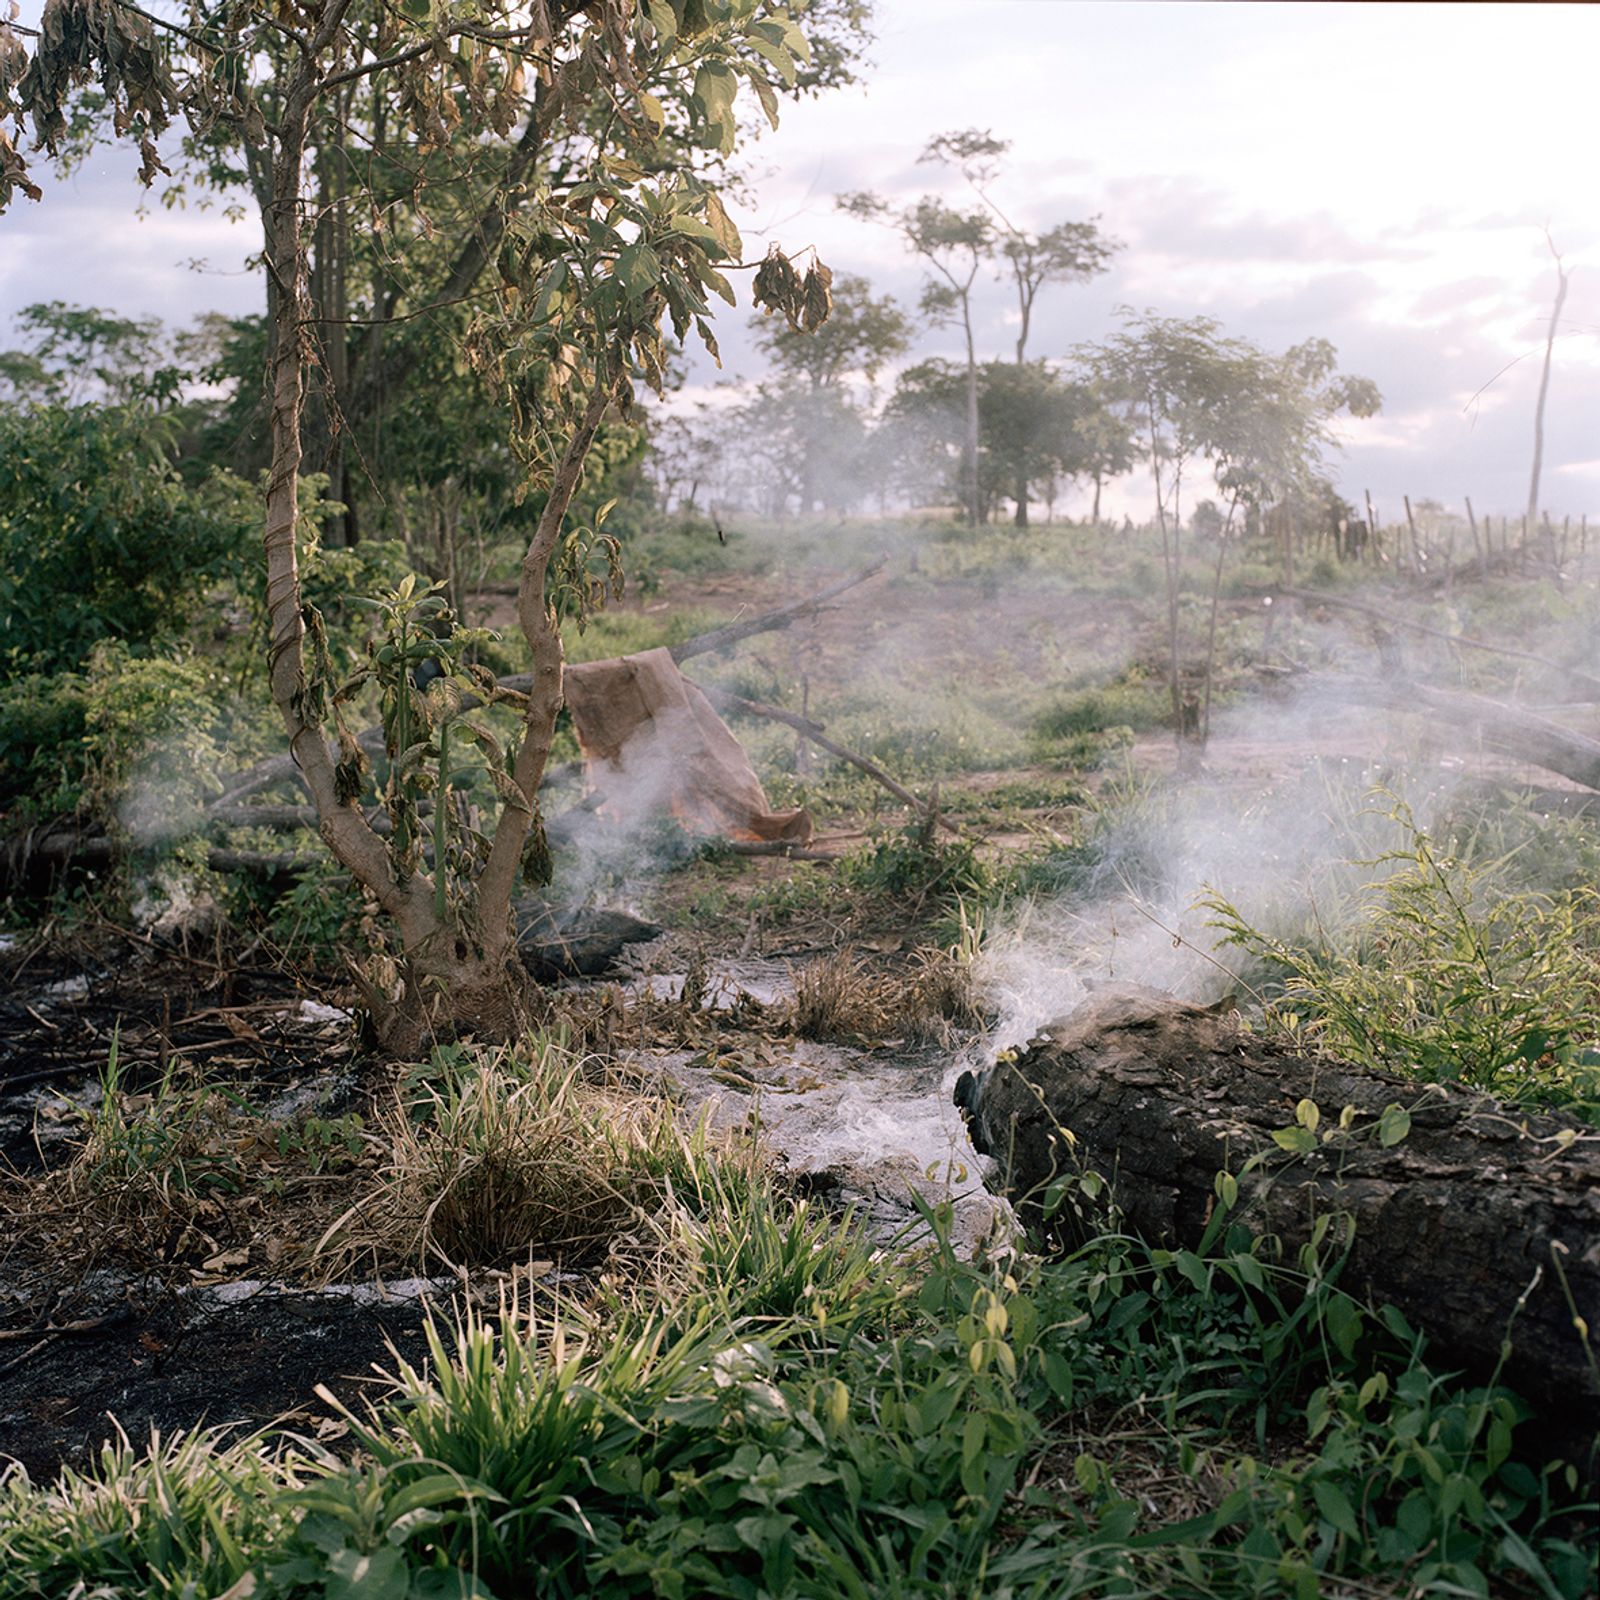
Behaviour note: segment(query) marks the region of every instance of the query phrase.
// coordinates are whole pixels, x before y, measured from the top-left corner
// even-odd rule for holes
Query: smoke
[[[1046,1024],[1072,1011],[1097,984],[1134,982],[1202,1005],[1233,995],[1248,1006],[1254,998],[1250,957],[1227,942],[1217,903],[1231,907],[1243,923],[1271,937],[1335,941],[1350,934],[1365,915],[1365,890],[1398,870],[1392,853],[1411,843],[1413,825],[1425,833],[1448,824],[1462,795],[1459,768],[1422,760],[1399,719],[1381,720],[1321,689],[1277,707],[1249,709],[1220,718],[1211,748],[1222,760],[1210,775],[1190,782],[1132,780],[1105,805],[1091,838],[1060,856],[1056,883],[1046,877],[987,934],[977,974],[1000,1018],[990,1045],[997,1051],[1022,1044]]]
[[[648,881],[688,859],[699,843],[686,829],[679,815],[684,784],[684,753],[695,748],[693,717],[686,709],[667,708],[625,741],[613,760],[588,763],[595,787],[587,799],[563,815],[551,829],[556,883],[562,902],[581,906],[605,897],[636,907]]]

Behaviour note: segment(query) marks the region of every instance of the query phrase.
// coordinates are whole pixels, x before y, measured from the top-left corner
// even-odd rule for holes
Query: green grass
[[[118,1446],[90,1472],[39,1485],[14,1468],[0,1484],[0,1598],[148,1594],[222,1597],[673,1596],[733,1600],[991,1595],[1040,1600],[1082,1595],[1239,1596],[1365,1592],[1586,1595],[1597,1573],[1592,1513],[1577,1472],[1519,1448],[1523,1409],[1512,1395],[1441,1376],[1400,1318],[1361,1307],[1328,1280],[1275,1266],[1269,1244],[1226,1229],[1206,1254],[1169,1254],[1107,1230],[1067,1258],[966,1266],[941,1245],[919,1260],[884,1258],[852,1226],[787,1203],[744,1161],[722,1170],[702,1151],[698,1174],[659,1219],[663,1266],[634,1291],[615,1286],[599,1314],[508,1312],[433,1327],[427,1365],[398,1365],[387,1399],[350,1417],[354,1451],[343,1459],[258,1438],[230,1445],[204,1435],[157,1444],[143,1460]],[[1194,1482],[1178,1505],[1139,1492],[1139,1475]]]

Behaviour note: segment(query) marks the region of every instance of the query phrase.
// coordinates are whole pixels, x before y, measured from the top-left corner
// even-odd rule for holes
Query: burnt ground
[[[112,1309],[91,1314],[107,1321],[94,1332],[55,1335],[10,1327],[0,1349],[0,1454],[19,1461],[35,1478],[49,1477],[62,1466],[86,1467],[120,1428],[138,1446],[156,1429],[164,1437],[203,1426],[245,1430],[271,1422],[325,1441],[341,1437],[345,1426],[314,1393],[320,1383],[352,1407],[382,1386],[372,1368],[391,1368],[396,1354],[415,1363],[425,1355],[424,1303],[414,1298],[387,1304],[323,1295],[265,1294],[230,1305],[206,1297],[131,1286],[113,1297]],[[87,1320],[76,1314],[106,1297],[81,1291],[64,1297],[52,1321]]]
[[[259,1108],[303,1096],[331,1110],[355,1095],[353,1026],[346,1015],[313,998],[295,974],[157,947],[126,933],[103,930],[51,950],[23,941],[0,954],[0,1166],[9,1225],[0,1249],[0,1456],[20,1460],[35,1475],[86,1464],[119,1426],[138,1444],[156,1427],[165,1435],[203,1425],[256,1426],[282,1417],[314,1434],[327,1407],[314,1399],[317,1383],[353,1400],[393,1346],[407,1358],[421,1354],[424,1311],[418,1299],[263,1293],[233,1301],[205,1257],[230,1235],[175,1238],[137,1271],[75,1258],[42,1259],[24,1243],[21,1177],[58,1170],[81,1140],[115,1041],[123,1089],[137,1096],[163,1082],[204,1082]]]

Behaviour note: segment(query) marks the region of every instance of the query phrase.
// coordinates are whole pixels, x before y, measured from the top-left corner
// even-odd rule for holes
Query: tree
[[[994,242],[992,223],[982,210],[960,212],[933,196],[924,196],[912,205],[895,212],[882,197],[864,191],[839,197],[839,208],[859,218],[887,223],[898,231],[909,249],[928,263],[934,274],[926,282],[920,305],[923,314],[938,323],[959,322],[965,342],[965,432],[963,438],[962,476],[965,512],[970,526],[981,520],[978,478],[978,364],[972,302],[974,284]]]
[[[1558,279],[1556,295],[1551,313],[1535,413],[1534,446],[1528,501],[1525,517],[1525,537],[1532,537],[1537,526],[1544,443],[1544,415],[1549,385],[1554,345],[1569,284],[1569,276],[1547,230],[1546,239],[1555,262]]]
[[[271,691],[329,849],[371,892],[396,927],[402,951],[399,993],[366,989],[381,1035],[401,1049],[434,1027],[507,1033],[525,1014],[510,905],[520,874],[545,870],[537,797],[563,693],[558,601],[581,609],[596,598],[586,564],[597,535],[569,532],[565,519],[602,422],[630,409],[634,379],[660,389],[668,354],[666,320],[678,338],[693,329],[715,354],[708,297],[735,298],[721,268],[738,262],[740,241],[709,173],[735,148],[741,85],[775,121],[778,89],[795,83],[809,46],[795,22],[768,1],[541,0],[528,9],[503,0],[400,9],[342,0],[312,0],[289,11],[254,0],[173,23],[118,0],[48,0],[30,56],[12,28],[0,31],[0,120],[30,118],[37,142],[53,154],[67,146],[70,116],[98,104],[142,151],[145,182],[164,169],[158,140],[181,117],[195,140],[242,152],[264,227],[271,452],[263,539]],[[505,396],[525,489],[545,496],[522,558],[516,613],[533,667],[514,748],[504,751],[488,726],[460,715],[465,695],[489,692],[443,602],[405,583],[384,605],[371,666],[346,684],[335,683],[317,615],[304,606],[296,548],[308,375],[330,365],[311,291],[316,211],[307,204],[313,129],[342,115],[356,94],[371,97],[381,159],[425,163],[463,128],[483,162],[525,187],[516,205],[458,218],[446,293],[494,268],[460,336],[461,359]],[[384,792],[394,831],[384,840],[362,814],[363,755],[343,725],[343,704],[364,685],[379,692],[391,761]],[[826,278],[816,262],[802,274],[776,247],[756,269],[753,296],[803,328],[821,325],[830,306]],[[457,763],[472,746],[501,803],[497,821],[480,836],[452,815]],[[325,202],[372,217],[381,192],[352,164]],[[38,191],[14,142],[0,145],[0,203]],[[423,695],[410,669],[427,654],[448,669]],[[537,161],[559,139],[564,164],[546,172]],[[435,823],[422,829],[420,800],[432,795]],[[258,89],[253,74],[268,56],[274,70]],[[683,165],[690,148],[710,157]]]
[[[1204,745],[1208,734],[1221,573],[1237,511],[1309,486],[1333,438],[1329,425],[1336,414],[1372,415],[1381,401],[1371,381],[1337,375],[1335,349],[1326,340],[1309,340],[1276,358],[1243,339],[1226,337],[1212,318],[1171,319],[1124,310],[1123,330],[1080,354],[1104,393],[1128,406],[1139,452],[1152,474],[1162,546],[1168,615],[1169,681],[1175,732],[1182,761]],[[1187,473],[1206,468],[1228,504],[1220,529],[1201,686],[1196,690],[1182,662],[1180,618],[1182,490]]]
[[[1038,234],[1018,225],[996,202],[992,192],[1010,143],[981,128],[941,134],[929,141],[918,160],[958,171],[982,203],[979,211],[963,212],[930,195],[896,212],[879,196],[864,191],[843,196],[838,204],[852,215],[893,225],[913,251],[929,263],[936,275],[926,287],[921,308],[937,321],[960,321],[966,342],[966,428],[964,464],[968,521],[975,524],[981,519],[978,456],[980,441],[978,361],[973,323],[973,286],[984,261],[1002,260],[1016,290],[1019,320],[1015,359],[1019,369],[1026,364],[1026,349],[1038,294],[1048,282],[1083,282],[1106,270],[1119,244],[1100,235],[1096,220],[1062,222]],[[1010,486],[1018,526],[1028,525],[1029,482],[1023,477]]]
[[[110,405],[168,405],[175,399],[184,375],[156,319],[129,319],[107,311],[57,301],[26,306],[15,319],[24,347],[0,352],[0,398],[15,405],[46,404],[66,406],[94,402]]]
[[[1119,404],[1114,396],[1108,394],[1100,381],[1091,377],[1086,384],[1089,403],[1073,422],[1083,454],[1084,475],[1090,478],[1094,486],[1090,522],[1098,527],[1100,521],[1102,490],[1106,481],[1120,476],[1131,470],[1135,460],[1134,434],[1126,404]]]
[[[783,318],[765,314],[755,321],[756,338],[777,371],[741,415],[748,432],[762,441],[764,453],[781,444],[794,460],[793,487],[802,515],[817,509],[827,483],[829,503],[839,507],[852,498],[866,427],[848,383],[857,375],[871,385],[887,363],[905,351],[912,322],[890,297],[873,297],[867,279],[844,274],[833,285],[833,310],[827,322],[813,333],[798,331]]]
[[[1059,482],[1087,475],[1094,467],[1093,432],[1084,428],[1100,404],[1090,385],[1066,379],[1044,362],[990,361],[979,367],[979,517],[989,522],[1002,498],[1035,492],[1052,501]],[[901,372],[885,416],[900,451],[909,456],[907,477],[913,482],[949,476],[953,465],[964,472],[962,449],[966,376],[954,363],[936,357]]]

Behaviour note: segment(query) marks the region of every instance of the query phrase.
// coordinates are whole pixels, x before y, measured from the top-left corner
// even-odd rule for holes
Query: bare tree
[[[1551,314],[1535,416],[1533,459],[1525,527],[1529,532],[1538,526],[1539,497],[1544,445],[1544,416],[1552,363],[1553,347],[1570,281],[1560,253],[1556,249],[1547,228],[1546,240],[1555,262],[1558,276],[1557,293]]]

